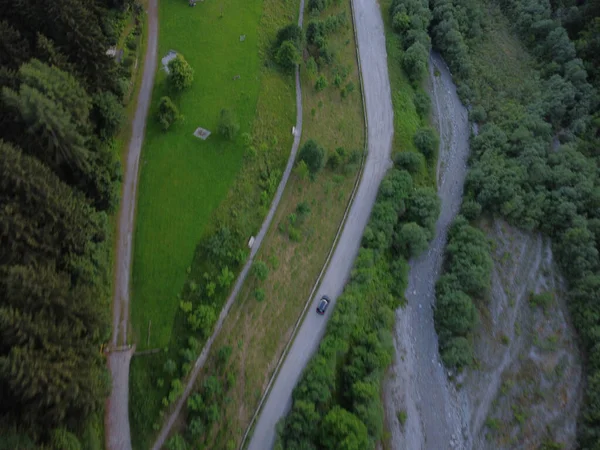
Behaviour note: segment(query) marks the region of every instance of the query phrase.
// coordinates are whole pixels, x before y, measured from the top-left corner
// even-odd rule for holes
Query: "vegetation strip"
[[[488,16],[482,6],[466,0],[436,0],[433,4],[433,42],[445,55],[458,81],[460,94],[465,102],[471,105],[471,119],[480,126],[478,135],[471,141],[472,158],[462,210],[467,219],[476,223],[481,213],[502,216],[511,223],[527,230],[540,231],[552,238],[554,254],[569,284],[568,305],[588,359],[585,403],[579,418],[578,442],[584,449],[598,446],[600,424],[597,397],[600,390],[597,380],[600,355],[597,336],[593,331],[599,323],[596,304],[600,295],[598,247],[600,243],[598,196],[600,183],[595,169],[598,163],[598,111],[597,92],[587,80],[597,85],[600,78],[596,63],[598,55],[589,51],[593,45],[587,39],[597,7],[585,5],[573,9],[568,17],[563,14],[563,6],[534,1],[509,0],[486,4]],[[518,33],[534,58],[521,48],[499,54],[500,62],[494,59],[492,71],[489,53],[499,46],[492,39],[509,32]],[[480,250],[472,249],[454,256],[448,271],[472,270],[472,263],[479,258]],[[470,348],[463,342],[453,353],[461,355],[459,359],[445,357],[447,364],[461,366],[471,363]],[[449,308],[438,309],[436,322],[454,320]],[[481,264],[473,281],[485,280],[490,264]],[[440,326],[440,349],[444,352],[446,334]],[[558,446],[550,429],[546,445]],[[473,310],[463,299],[457,299],[468,310]],[[458,229],[463,227],[464,219],[459,219]],[[585,62],[576,57],[586,56]],[[572,40],[577,39],[577,50]]]
[[[357,45],[356,49],[356,61],[358,66],[358,70],[361,89],[361,95],[363,107],[364,125],[364,136],[365,134],[364,148],[358,175],[345,211],[328,254],[325,262],[316,280],[310,293],[307,298],[304,308],[299,316],[285,347],[270,378],[258,405],[247,428],[240,444],[240,448],[245,448],[246,440],[251,433],[255,421],[262,409],[263,404],[269,394],[273,382],[278,376],[280,367],[286,357],[290,347],[296,336],[299,327],[303,321],[309,306],[320,283],[322,277],[329,265],[330,259],[336,248],[339,237],[344,226],[358,187],[362,180],[362,176],[364,165],[368,151],[368,121],[365,106],[364,89],[360,59]],[[351,7],[354,39],[357,44],[355,15],[354,8],[354,0],[350,0]],[[300,9],[303,11],[303,2]],[[302,11],[299,15],[302,17]]]

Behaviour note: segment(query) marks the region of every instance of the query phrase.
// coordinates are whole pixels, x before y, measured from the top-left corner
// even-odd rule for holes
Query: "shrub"
[[[193,331],[199,331],[204,338],[209,336],[213,326],[216,321],[217,317],[214,307],[210,305],[203,304],[198,306],[193,313],[188,315],[188,322],[191,327]]]
[[[181,91],[191,86],[194,76],[194,71],[181,54],[179,54],[168,63],[169,74],[167,78],[168,82],[172,88],[178,91]]]
[[[126,44],[127,48],[130,50],[135,51],[137,48],[137,42],[133,36],[130,36],[133,38],[128,38]]]
[[[128,69],[132,67],[135,61],[135,58],[131,56],[128,56],[123,59],[122,64],[126,69]]]
[[[269,271],[268,267],[266,263],[262,261],[256,261],[253,263],[252,270],[253,274],[261,281],[265,281],[268,275]]]
[[[327,167],[328,167],[332,170],[334,170],[338,168],[340,164],[341,160],[340,156],[337,152],[333,152],[328,156],[327,163]]]
[[[402,427],[405,425],[407,418],[407,414],[406,410],[399,410],[401,411],[397,411],[397,417],[401,427]]]
[[[171,126],[181,118],[179,111],[173,102],[169,97],[162,97],[158,106],[158,120],[163,130],[163,131],[167,131]]]
[[[312,176],[316,175],[322,168],[324,163],[325,153],[324,149],[320,146],[313,140],[309,139],[303,146],[300,150],[298,157],[298,162],[304,162],[308,168]]]
[[[428,232],[420,226],[413,222],[409,222],[402,225],[396,237],[394,247],[404,256],[408,259],[417,256],[427,248],[428,244]]]
[[[221,109],[220,116],[218,126],[218,133],[225,138],[230,140],[234,140],[237,135],[240,127],[238,122],[236,118],[233,113],[226,109]]]
[[[430,127],[423,127],[418,130],[415,134],[414,139],[415,146],[421,151],[426,158],[431,158],[435,154],[438,145],[438,141],[434,130]]]
[[[435,223],[440,211],[440,201],[436,191],[432,188],[428,187],[417,187],[412,192],[407,203],[406,220],[415,222],[433,234],[435,227]]]
[[[417,90],[414,97],[413,101],[416,110],[421,119],[424,119],[428,117],[430,112],[431,106],[431,100],[427,94],[421,90]]]
[[[172,124],[181,118],[178,108],[176,106],[168,96],[164,96],[160,100],[158,111],[158,119],[160,123],[163,130],[164,131],[168,130]]]
[[[297,204],[296,211],[297,216],[300,221],[304,220],[304,218],[310,214],[311,210],[311,209],[307,201],[302,201]]]
[[[303,36],[303,32],[301,28],[296,24],[290,24],[285,27],[280,29],[277,34],[276,41],[276,47],[280,47],[285,41],[291,41],[297,47],[301,46]]]
[[[315,84],[315,88],[317,92],[319,92],[325,89],[328,85],[328,84],[327,80],[323,74],[321,74],[317,79]]]
[[[552,303],[554,299],[553,293],[551,291],[547,291],[538,294],[530,293],[529,298],[529,302],[532,307],[541,307],[545,312]]]
[[[275,60],[279,65],[285,69],[289,70],[294,69],[301,59],[301,57],[297,47],[292,40],[285,40],[281,45],[277,51],[275,56]]]
[[[166,448],[169,450],[188,450],[188,445],[184,438],[179,434],[175,434],[168,440],[166,444]]]
[[[343,98],[355,91],[355,86],[353,82],[351,81],[349,81],[343,89],[342,88],[341,94]]]
[[[81,450],[82,446],[78,439],[75,435],[64,428],[58,428],[53,430],[51,434],[51,439],[52,447],[56,449],[65,450]]]
[[[312,56],[307,60],[306,64],[306,68],[308,75],[312,78],[317,75],[318,68],[315,60]]]
[[[485,122],[487,118],[487,114],[483,106],[479,105],[477,106],[476,106],[470,110],[470,120],[477,123]]]
[[[97,127],[98,134],[105,140],[108,140],[118,132],[124,119],[123,106],[117,97],[113,94],[107,91],[103,91],[93,96],[93,108],[91,114],[93,120]]]
[[[409,78],[415,84],[419,83],[425,76],[427,72],[427,61],[429,54],[428,50],[419,42],[415,42],[404,52],[402,63],[403,63],[403,67]]]
[[[327,0],[309,0],[308,3],[308,9],[310,13],[315,14],[319,13],[325,10],[329,5],[329,1]]]
[[[265,294],[264,289],[260,288],[256,288],[254,292],[254,296],[257,301],[260,302],[264,301],[265,297]]]
[[[464,201],[461,206],[461,213],[467,220],[472,221],[477,219],[481,215],[482,209],[481,205],[475,201],[470,199]]]
[[[412,174],[418,173],[420,171],[423,164],[423,155],[415,152],[406,151],[400,153],[395,156],[394,161],[395,166],[399,169],[403,169],[407,171]]]
[[[473,348],[466,338],[462,337],[456,337],[450,339],[441,350],[441,356],[446,367],[453,367],[459,369],[463,368],[471,364],[473,360]]]

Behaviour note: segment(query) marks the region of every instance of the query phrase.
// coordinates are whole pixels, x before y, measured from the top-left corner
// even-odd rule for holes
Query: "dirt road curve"
[[[157,0],[149,0],[147,12],[148,16],[148,38],[143,76],[132,128],[132,135],[128,151],[123,184],[123,192],[120,209],[118,229],[118,245],[116,254],[115,285],[113,304],[113,332],[111,344],[113,348],[127,343],[127,330],[129,318],[129,286],[131,263],[139,162],[148,111],[150,103],[157,62],[157,47],[158,31]],[[107,450],[130,450],[131,445],[128,409],[128,391],[129,365],[133,352],[133,348],[123,351],[113,351],[108,354],[108,363],[112,378],[112,387],[110,396],[107,402],[105,424]]]
[[[301,372],[316,349],[323,334],[332,309],[347,280],[377,193],[380,182],[386,171],[391,165],[390,156],[393,131],[393,113],[387,65],[387,58],[382,17],[376,0],[353,0],[353,7],[356,23],[359,55],[362,67],[368,122],[368,153],[361,182],[337,246],[314,300],[315,305],[322,294],[326,294],[333,300],[329,312],[323,317],[309,311],[301,326],[276,380],[273,384],[255,427],[249,446],[249,450],[266,450],[272,448],[275,437],[275,425],[285,414],[291,405],[291,393],[300,376]]]
[[[196,361],[193,369],[187,381],[183,395],[179,399],[167,419],[152,449],[157,450],[162,448],[172,427],[193,387],[198,374],[205,363],[213,343],[218,334],[231,307],[241,289],[255,257],[269,228],[282,196],[293,167],[301,136],[302,128],[302,96],[298,69],[296,69],[295,79],[296,89],[296,107],[297,111],[296,122],[296,130],[290,155],[283,175],[267,215],[253,244],[249,258],[243,268],[225,305],[220,314],[213,333],[206,343],[200,355]],[[299,25],[302,26],[302,18],[299,18]]]
[[[434,286],[441,269],[448,228],[459,210],[466,171],[466,162],[469,150],[469,127],[467,111],[459,100],[449,70],[439,55],[433,54],[430,60],[430,74],[434,115],[438,122],[441,142],[438,164],[438,194],[441,200],[441,212],[437,222],[435,236],[426,253],[410,263],[409,284],[406,292],[407,306],[396,313],[397,319],[395,333],[396,356],[392,375],[386,384],[384,396],[394,449],[428,450],[467,449],[462,431],[466,427],[455,389],[447,380],[446,373],[438,355],[438,342],[433,321],[432,305],[435,300]],[[402,427],[396,422],[396,412],[404,410],[407,414],[406,424]],[[433,76],[434,68],[440,72],[439,76]]]

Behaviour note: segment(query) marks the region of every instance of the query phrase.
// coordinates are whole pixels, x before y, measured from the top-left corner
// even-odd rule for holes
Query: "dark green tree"
[[[175,91],[181,91],[190,87],[194,78],[194,71],[182,55],[178,54],[175,58],[168,63],[169,74],[167,78],[170,85]]]
[[[304,161],[309,169],[312,176],[315,176],[323,167],[325,160],[325,152],[323,148],[316,141],[309,139],[303,146],[300,150],[298,154],[298,161]]]
[[[181,116],[177,107],[168,96],[165,96],[160,99],[158,111],[158,119],[164,132],[167,131],[173,123],[180,119]]]
[[[300,54],[296,45],[293,41],[289,40],[285,40],[278,49],[276,53],[275,58],[276,62],[282,67],[288,70],[294,69],[301,59]]]
[[[338,406],[336,406],[327,414],[323,420],[320,442],[324,449],[333,450],[366,450],[373,449],[373,443],[369,441],[367,430],[366,426],[353,414]]]

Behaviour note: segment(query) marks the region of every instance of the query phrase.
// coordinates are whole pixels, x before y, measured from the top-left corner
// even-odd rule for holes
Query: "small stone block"
[[[211,132],[208,130],[199,127],[194,131],[193,135],[203,140],[205,140],[210,136]]]

